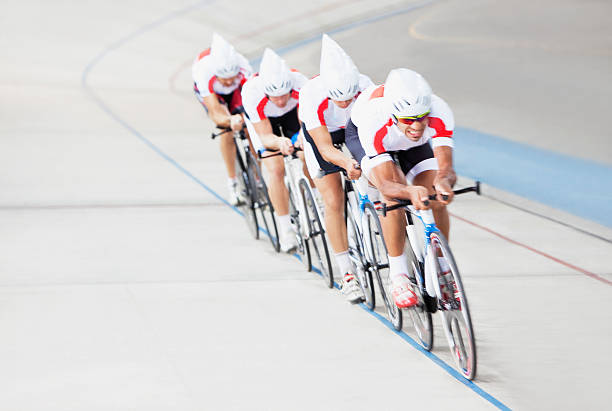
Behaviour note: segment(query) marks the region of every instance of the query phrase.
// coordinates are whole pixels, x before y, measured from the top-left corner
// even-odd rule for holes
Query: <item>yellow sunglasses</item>
[[[415,116],[400,116],[400,117],[393,115],[397,122],[398,122],[409,125],[414,123],[416,121],[420,121],[429,116],[430,112],[429,110],[428,112]]]

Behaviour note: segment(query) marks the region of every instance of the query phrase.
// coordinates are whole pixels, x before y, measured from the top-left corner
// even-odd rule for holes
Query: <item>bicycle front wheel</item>
[[[413,284],[413,289],[417,295],[418,299],[418,304],[408,309],[409,314],[416,332],[418,339],[425,350],[431,351],[433,347],[433,329],[432,316],[427,307],[425,301],[425,297],[424,275],[418,260],[409,244],[407,249],[410,271],[411,269],[410,277]]]
[[[477,364],[476,346],[469,308],[463,285],[454,257],[446,240],[441,233],[432,233],[430,237],[431,251],[435,262],[433,265],[436,269],[439,288],[438,292],[440,313],[443,321],[443,326],[448,342],[451,353],[459,369],[466,378],[471,380],[475,377]],[[440,258],[446,262],[448,269],[442,270]]]
[[[263,178],[260,167],[250,151],[247,158],[249,177],[251,181],[251,185],[254,195],[254,207],[259,213],[260,228],[264,230],[276,252],[280,252],[280,244],[277,225],[274,213],[274,209],[270,200],[266,184]]]
[[[288,185],[289,197],[289,212],[292,224],[297,240],[297,252],[300,259],[309,273],[312,269],[312,263],[310,249],[306,232],[306,227],[303,227],[303,222],[298,205],[300,200],[293,191],[290,184]]]
[[[259,239],[259,228],[254,203],[254,194],[252,188],[253,187],[250,181],[250,177],[247,169],[243,163],[238,152],[236,155],[236,166],[238,189],[239,203],[237,206],[244,216],[249,230],[251,234],[255,239]]]
[[[315,200],[307,180],[303,179],[298,183],[304,206],[305,218],[308,226],[306,229],[314,252],[313,255],[315,264],[317,264],[323,278],[329,288],[333,288],[334,282],[331,262],[324,230],[320,219]]]
[[[402,313],[393,300],[390,291],[391,284],[389,276],[389,266],[387,250],[383,235],[382,227],[375,208],[373,204],[367,203],[364,210],[365,222],[363,230],[363,234],[366,238],[366,247],[368,247],[368,262],[371,269],[377,279],[381,296],[386,308],[388,317],[394,328],[398,331],[402,329],[403,321]]]
[[[347,227],[348,247],[349,255],[353,263],[356,267],[357,271],[358,280],[365,297],[364,305],[370,310],[374,310],[375,306],[375,293],[372,274],[365,258],[363,241],[360,235],[353,211],[350,207],[346,207],[346,219]]]

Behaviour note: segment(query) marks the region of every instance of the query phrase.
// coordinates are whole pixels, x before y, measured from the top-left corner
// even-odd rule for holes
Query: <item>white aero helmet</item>
[[[211,56],[215,65],[215,76],[222,78],[230,78],[236,76],[240,70],[240,64],[239,57],[233,46],[228,43],[225,39],[215,32],[213,35],[211,46]]]
[[[338,44],[326,34],[323,34],[322,42],[320,68],[320,74],[329,98],[339,101],[344,101],[352,99],[359,92],[359,72],[352,60]]]
[[[432,92],[431,88],[425,79],[417,72],[404,68],[391,70],[385,82],[384,89],[384,99],[387,104],[389,112],[397,117],[419,117],[427,113],[431,110],[431,98]]]
[[[293,84],[292,74],[285,61],[272,50],[269,48],[265,48],[261,63],[259,74],[261,78],[265,94],[274,97],[280,96],[288,93],[292,90]]]

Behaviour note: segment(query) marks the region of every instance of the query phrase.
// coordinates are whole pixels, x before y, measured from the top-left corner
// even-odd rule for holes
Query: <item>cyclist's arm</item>
[[[285,154],[289,154],[289,145],[292,146],[290,139],[283,137],[276,136],[273,132],[271,124],[269,119],[265,118],[257,123],[252,123],[264,147],[270,150],[281,150]]]
[[[203,101],[208,111],[209,118],[215,123],[217,127],[222,128],[228,128],[232,125],[232,117],[240,117],[240,119],[236,118],[233,121],[235,124],[236,122],[240,123],[241,115],[239,114],[232,116],[229,112],[226,106],[220,103],[216,94],[210,94],[210,95],[203,97]]]
[[[432,97],[432,107],[428,126],[435,131],[431,141],[433,147],[434,155],[437,160],[439,169],[436,177],[434,181],[434,185],[438,194],[448,195],[448,200],[444,200],[438,195],[438,200],[445,204],[449,203],[453,197],[452,187],[456,181],[456,176],[453,167],[453,135],[455,123],[453,112],[445,101],[434,95]]]
[[[448,146],[441,146],[443,145],[433,148],[435,158],[437,159],[439,169],[434,180],[434,186],[438,194],[438,200],[445,204],[447,204],[451,202],[454,196],[452,188],[455,183],[457,178],[453,166],[453,158],[452,147]],[[439,194],[443,194],[448,196],[448,200],[443,200]]]
[[[370,180],[387,200],[398,199],[402,199],[411,200],[414,206],[418,209],[423,209],[428,208],[422,203],[428,199],[428,192],[426,188],[421,186],[407,186],[405,177],[393,161],[385,161],[373,167],[368,177]]]
[[[334,147],[331,136],[326,126],[320,126],[307,131],[312,137],[319,151],[324,159],[329,162],[343,168],[348,171],[351,171],[355,169],[354,165],[358,163],[353,159],[348,157],[341,151]],[[358,175],[352,179],[360,177]]]

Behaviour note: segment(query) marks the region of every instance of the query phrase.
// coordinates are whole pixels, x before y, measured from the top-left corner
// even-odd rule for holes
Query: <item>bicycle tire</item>
[[[259,211],[259,215],[263,224],[259,224],[260,229],[263,229],[270,241],[275,251],[280,253],[280,244],[277,225],[273,206],[269,197],[268,190],[259,166],[252,153],[249,151],[247,158],[248,170],[252,189],[254,194],[254,207],[256,211]]]
[[[259,227],[254,204],[254,195],[248,171],[244,165],[239,153],[237,152],[235,164],[236,162],[237,179],[239,194],[239,203],[237,207],[243,215],[247,224],[247,226],[252,235],[255,239],[259,239]]]
[[[296,251],[300,259],[308,272],[312,271],[312,260],[307,235],[304,235],[305,227],[302,227],[302,218],[299,212],[299,208],[296,203],[300,200],[294,196],[296,195],[292,190],[290,185],[288,185],[289,197],[289,213],[294,230],[296,234],[297,242],[297,247]]]
[[[347,228],[348,248],[349,255],[352,261],[355,265],[358,272],[357,274],[360,286],[364,294],[365,299],[363,303],[370,311],[374,310],[376,304],[372,273],[365,257],[363,243],[351,209],[348,205],[345,205],[345,215]]]
[[[315,262],[319,264],[319,268],[322,276],[328,288],[333,288],[334,281],[331,261],[325,235],[325,231],[321,222],[316,203],[309,185],[306,180],[300,180],[299,186],[304,206],[305,216],[308,226],[308,237],[314,251]]]
[[[434,338],[432,317],[431,313],[428,309],[425,299],[424,274],[421,269],[421,265],[418,260],[413,251],[412,247],[409,243],[406,248],[408,255],[408,263],[411,270],[410,277],[413,284],[413,289],[417,295],[418,299],[417,305],[407,310],[412,321],[417,337],[423,348],[427,351],[431,351],[433,347],[433,338]],[[405,241],[409,242],[408,237]]]
[[[392,299],[390,291],[389,267],[387,249],[383,234],[382,227],[376,210],[373,204],[367,203],[364,210],[365,216],[364,235],[368,238],[369,256],[370,259],[369,264],[375,275],[379,286],[379,291],[386,308],[387,314],[395,330],[400,331],[403,325],[403,319],[402,312],[397,306]]]
[[[441,233],[431,233],[430,238],[432,256],[437,256],[440,251],[450,269],[450,273],[455,284],[454,288],[451,282],[444,276],[439,275],[441,270],[436,257],[435,262],[437,283],[440,288],[443,284],[446,289],[453,288],[454,298],[447,298],[448,294],[443,297],[440,290],[436,290],[440,296],[439,309],[443,322],[443,326],[449,345],[450,350],[458,368],[465,378],[471,380],[475,378],[477,367],[477,354],[475,338],[467,299],[463,285],[456,262],[447,241]]]

